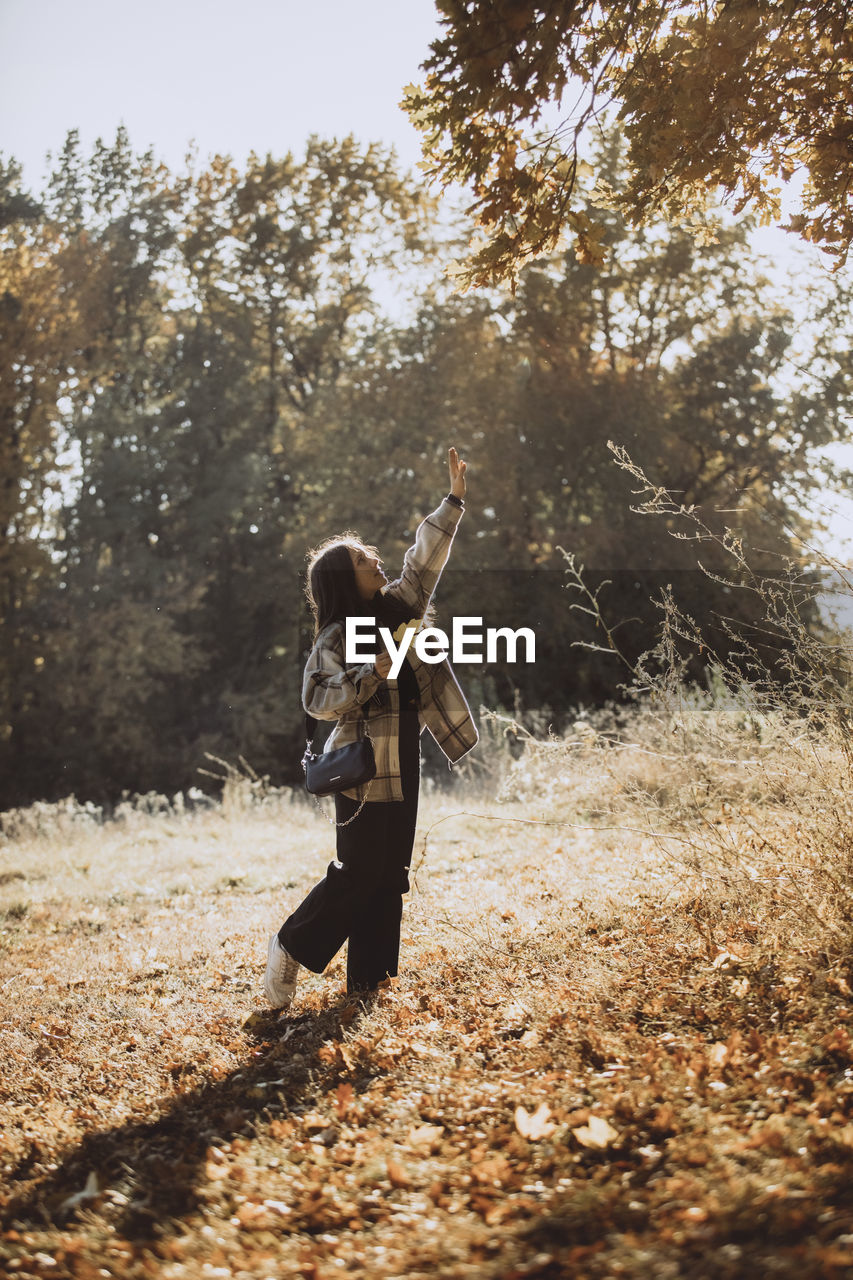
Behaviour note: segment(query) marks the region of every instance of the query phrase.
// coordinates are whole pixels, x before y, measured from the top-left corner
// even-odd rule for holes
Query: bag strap
[[[368,782],[364,797],[356,810],[349,819],[338,823],[333,817],[326,813],[316,795],[312,795],[311,798],[319,812],[333,827],[340,828],[348,826],[358,817],[365,805],[373,779]]]

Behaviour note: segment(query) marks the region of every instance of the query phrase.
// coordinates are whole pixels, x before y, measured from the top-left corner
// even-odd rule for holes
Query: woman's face
[[[362,599],[369,600],[386,584],[387,578],[381,567],[381,563],[377,555],[360,546],[350,546],[349,550],[353,566],[357,590]]]

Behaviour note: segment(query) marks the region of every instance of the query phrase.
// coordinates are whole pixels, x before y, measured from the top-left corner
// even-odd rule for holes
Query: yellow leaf
[[[253,1030],[261,1027],[265,1025],[269,1022],[269,1015],[256,1011],[254,1011],[247,1016],[241,1024],[243,1029],[248,1030]]]
[[[407,630],[417,631],[421,623],[421,619],[413,619],[408,622],[400,624],[393,634],[393,639],[398,646],[401,643],[404,635]]]

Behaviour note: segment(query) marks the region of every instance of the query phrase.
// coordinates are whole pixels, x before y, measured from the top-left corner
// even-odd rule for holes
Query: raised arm
[[[437,509],[423,520],[416,531],[415,542],[406,552],[401,576],[387,585],[383,592],[409,604],[414,614],[423,616],[448,558],[456,528],[464,510],[464,497],[466,493],[466,462],[460,459],[456,449],[451,447],[448,452],[448,462],[450,477],[450,492]]]

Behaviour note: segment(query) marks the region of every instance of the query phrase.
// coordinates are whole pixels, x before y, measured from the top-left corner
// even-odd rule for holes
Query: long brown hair
[[[309,554],[306,594],[314,618],[315,636],[332,622],[342,622],[349,616],[375,616],[378,625],[395,626],[412,619],[412,607],[379,592],[370,600],[363,599],[358,590],[350,550],[361,550],[378,557],[378,549],[364,542],[355,532],[347,531],[324,541]],[[432,610],[430,606],[427,622],[432,621]]]

